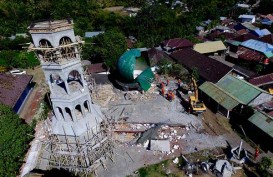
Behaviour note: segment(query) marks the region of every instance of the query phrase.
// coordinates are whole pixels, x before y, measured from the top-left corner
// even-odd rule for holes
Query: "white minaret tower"
[[[51,139],[50,144],[47,150],[51,152],[43,159],[48,159],[48,166],[63,168],[78,172],[90,172],[95,163],[101,160],[110,149],[104,146],[109,146],[109,141],[106,141],[107,137],[101,127],[103,119],[99,106],[92,103],[88,87],[84,77],[79,50],[79,46],[82,42],[79,37],[75,36],[73,28],[73,22],[70,18],[66,20],[48,21],[32,23],[29,28],[29,32],[32,36],[33,44],[29,48],[34,50],[40,62],[45,75],[46,81],[49,86],[51,94],[50,95],[54,115],[51,119],[50,134]],[[98,153],[98,148],[104,150],[106,153]]]

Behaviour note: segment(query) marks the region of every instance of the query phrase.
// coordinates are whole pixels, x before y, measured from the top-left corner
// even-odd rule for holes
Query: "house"
[[[213,53],[223,54],[225,53],[227,49],[225,45],[224,45],[222,41],[210,41],[212,42],[199,43],[194,45],[193,49],[198,52],[202,54],[215,54]]]
[[[234,76],[238,78],[242,78],[246,80],[246,79],[251,78],[258,76],[258,74],[254,72],[244,68],[238,65],[234,64],[233,67],[233,69],[229,74]]]
[[[271,150],[269,151],[273,152],[273,120],[272,113],[266,113],[262,111],[258,110],[248,119],[249,125],[250,126],[246,126],[246,130],[248,135],[249,136],[257,143],[261,145],[262,149],[266,151]]]
[[[99,34],[103,34],[105,32],[103,31],[94,31],[92,32],[85,32],[85,38],[92,38],[99,35]]]
[[[256,20],[256,19],[255,15],[247,15],[243,14],[245,15],[240,15],[238,18],[241,23],[248,22],[254,23]]]
[[[150,63],[151,66],[154,66],[159,62],[165,59],[169,60],[173,60],[163,51],[161,50],[157,50],[159,49],[152,47],[154,48],[149,49],[147,52],[147,53]]]
[[[222,32],[218,30],[216,30],[212,31],[209,35],[208,33],[208,38],[211,40],[215,40],[219,39],[218,40],[222,39],[227,40],[235,38],[237,35],[236,33],[228,32]]]
[[[107,70],[107,68],[104,63],[94,63],[96,64],[91,64],[87,66],[87,73],[90,74],[99,73],[106,72]]]
[[[256,77],[249,79],[249,83],[250,83],[265,90],[268,90],[269,88],[273,88],[273,73],[269,73],[271,74],[268,74]]]
[[[15,111],[13,112],[19,113],[21,109],[25,102],[25,101],[29,94],[32,88],[32,80],[33,76],[29,75],[24,75],[26,74],[21,75],[1,74],[0,75],[0,103],[10,106]]]
[[[221,78],[228,74],[232,69],[232,67],[226,65],[214,59],[210,58],[195,51],[193,49],[187,48],[188,49],[184,49],[176,51],[170,54],[170,55],[173,59],[173,60],[187,68],[189,70],[193,70],[191,69],[196,68],[200,77],[200,81],[199,82],[209,81],[213,83],[214,83],[218,82]]]
[[[266,35],[258,39],[257,40],[267,43],[273,45],[273,34],[268,34],[270,35]]]
[[[185,48],[192,48],[194,44],[190,41],[186,39],[180,38],[176,38],[172,39],[166,40],[162,42],[161,41],[161,45],[160,43],[162,49],[167,52],[173,52],[173,51]]]
[[[240,60],[256,62],[261,63],[265,65],[267,65],[270,63],[273,56],[273,45],[263,42],[262,42],[258,40],[251,39],[243,42],[232,40],[227,41],[227,43],[231,52],[229,52],[229,59],[232,60],[236,60],[240,59]]]
[[[240,23],[234,26],[234,29],[237,31],[244,29],[245,29],[256,36],[259,37],[263,36],[263,32],[260,30],[261,29],[248,22],[244,22],[246,23]]]
[[[234,38],[227,40],[224,42],[226,43],[228,47],[230,52],[237,52],[238,48],[242,42],[246,41],[250,39],[258,39],[258,37],[250,33],[247,33],[243,34]]]
[[[255,52],[257,51],[258,52],[262,54],[263,54],[265,59],[272,58],[273,56],[273,45],[266,43],[256,40],[251,39],[241,43],[240,46],[253,50]],[[264,65],[265,64],[263,60]]]
[[[216,83],[206,82],[202,84],[199,88],[201,97],[204,102],[211,106],[212,110],[216,112],[219,112],[228,117],[231,111],[238,106],[241,107],[245,105],[256,106],[260,104],[272,100],[273,96],[261,89],[251,84],[244,80],[238,78],[231,75],[227,75],[221,79]]]
[[[260,15],[260,17],[263,18],[259,21],[263,24],[266,25],[271,26],[273,22],[273,15],[271,14],[267,14],[269,15],[264,16],[266,15]]]

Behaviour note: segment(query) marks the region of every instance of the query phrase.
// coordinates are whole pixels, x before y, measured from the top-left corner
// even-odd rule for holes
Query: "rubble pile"
[[[110,84],[106,84],[102,85],[96,85],[96,86],[93,91],[92,90],[91,96],[93,100],[93,101],[97,103],[103,107],[104,107],[110,102],[108,101],[112,101],[116,99],[115,96],[115,94],[113,90],[113,86]]]

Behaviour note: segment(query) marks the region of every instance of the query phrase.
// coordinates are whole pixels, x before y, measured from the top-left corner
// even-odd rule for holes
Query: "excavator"
[[[192,76],[191,81],[193,85],[194,91],[194,95],[192,95],[190,96],[190,100],[189,100],[191,112],[197,114],[204,113],[202,112],[206,111],[206,107],[204,103],[203,102],[198,100],[198,88],[195,80]]]

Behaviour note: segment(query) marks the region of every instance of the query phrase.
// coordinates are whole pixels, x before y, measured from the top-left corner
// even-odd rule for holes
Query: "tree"
[[[12,109],[6,105],[0,104],[0,177],[4,177],[8,176],[10,177],[14,177],[18,175],[19,169],[22,164],[24,157],[24,155],[29,146],[28,143],[32,139],[31,135],[33,134],[33,128],[23,122],[16,113],[14,113]]]
[[[125,38],[125,36],[119,31],[115,29],[114,29],[107,31],[103,34],[99,35],[94,41],[94,45],[93,45],[89,47],[94,47],[94,52],[102,59],[106,66],[112,69],[114,69],[116,68],[116,64],[121,55],[125,52],[127,48],[127,44]]]
[[[264,177],[269,177],[273,175],[271,174],[267,171],[270,167],[272,163],[272,160],[270,158],[266,157],[262,157],[261,162],[259,162],[257,166],[257,170],[260,175]]]
[[[198,68],[197,67],[193,67],[192,69],[192,73],[191,73],[193,78],[194,78],[196,82],[199,80],[199,75]]]

